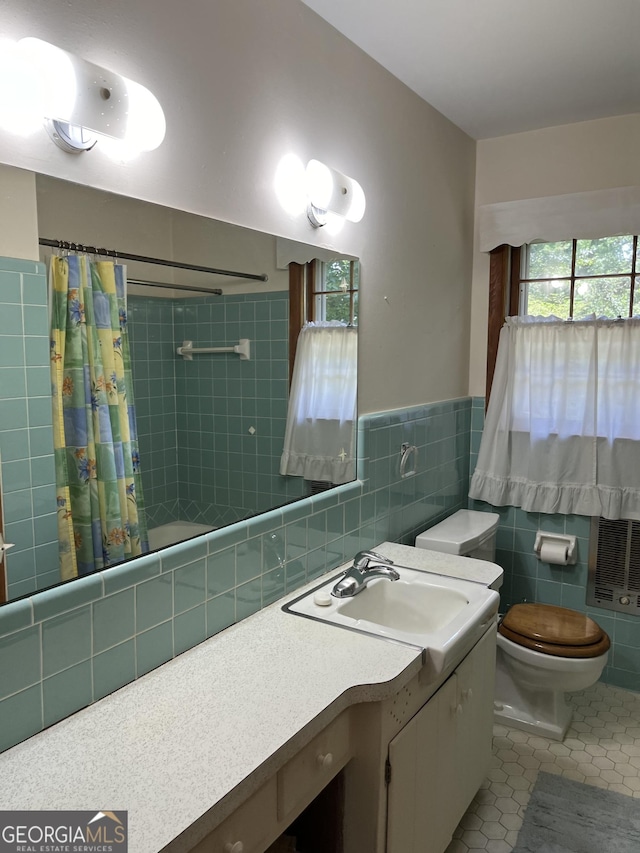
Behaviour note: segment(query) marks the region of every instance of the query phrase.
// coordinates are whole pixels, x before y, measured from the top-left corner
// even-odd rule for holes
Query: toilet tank
[[[496,534],[499,518],[499,514],[469,510],[460,510],[421,534],[416,538],[415,547],[494,562]]]

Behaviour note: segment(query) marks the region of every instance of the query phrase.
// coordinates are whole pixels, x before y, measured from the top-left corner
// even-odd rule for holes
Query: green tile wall
[[[385,538],[408,543],[426,527],[467,504],[471,400],[463,399],[365,416],[358,421],[359,480],[104,571],[0,608],[0,749],[4,749],[120,687],[325,572],[341,565],[362,548],[371,548]],[[418,474],[403,480],[399,475],[400,447],[405,440],[419,448]]]
[[[47,281],[43,264],[0,257],[0,361],[3,365],[0,381],[0,453],[6,541],[15,544],[6,559],[9,598],[15,598],[59,581],[54,462],[53,458],[51,393],[49,351],[49,326],[47,306]]]
[[[229,346],[246,337],[250,341],[251,355],[250,360],[241,360],[237,354],[196,355],[192,361],[176,359],[177,426],[179,438],[178,480],[182,517],[191,521],[222,525],[268,509],[305,494],[305,483],[301,478],[281,477],[278,472],[284,439],[287,411],[289,363],[288,358],[288,293],[282,291],[186,299],[176,302],[174,318],[175,341],[192,340],[194,347]]]
[[[145,507],[149,527],[153,527],[179,518],[178,501],[178,438],[176,424],[175,338],[173,324],[174,303],[172,299],[131,296],[127,297],[128,324],[133,371],[134,390]]]
[[[608,664],[601,677],[604,682],[629,689],[640,690],[640,618],[586,605],[590,519],[584,516],[531,513],[515,507],[494,507],[483,502],[470,500],[470,508],[495,512],[500,515],[496,546],[496,561],[504,570],[504,581],[501,593],[501,605],[504,610],[512,604],[525,601],[559,605],[586,613],[598,622],[609,635],[612,643]],[[578,544],[578,560],[576,565],[564,567],[549,565],[538,560],[533,551],[535,535],[538,530],[576,535]],[[472,402],[471,457],[471,473],[475,466],[484,420],[484,398],[474,398]]]
[[[288,392],[288,293],[278,292],[182,299],[162,299],[134,296],[129,298],[130,333],[145,504],[150,527],[180,519],[219,527],[301,496],[306,492],[302,479],[281,477],[278,472],[284,437]],[[251,340],[251,360],[242,360],[235,354],[200,355],[188,362],[176,356],[176,348],[186,339],[201,347],[234,345],[242,338]]]

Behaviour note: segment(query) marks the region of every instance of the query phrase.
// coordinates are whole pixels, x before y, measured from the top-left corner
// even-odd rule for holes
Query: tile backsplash
[[[279,465],[285,430],[288,394],[288,291],[170,299],[130,296],[128,302],[130,343],[134,368],[134,388],[146,511],[149,528],[173,521],[188,521],[220,527],[306,494],[303,480],[279,476]],[[236,345],[241,337],[250,340],[251,358],[244,362],[235,354],[218,354],[213,357],[184,360],[176,355],[176,348],[189,339],[195,347]]]
[[[471,401],[467,398],[363,416],[358,425],[359,480],[104,571],[0,607],[0,749],[4,749],[95,701],[325,572],[341,565],[358,551],[388,539],[411,544],[416,534],[467,503]],[[403,441],[419,448],[416,475],[400,478],[400,452]]]
[[[602,680],[637,691],[640,681],[640,619],[585,606],[589,519],[577,516],[550,516],[508,507],[495,508],[467,499],[470,464],[474,466],[482,430],[484,399],[460,399],[363,416],[358,425],[359,480],[93,575],[0,607],[0,749],[5,749],[131,681],[327,571],[338,567],[360,550],[386,540],[411,544],[417,534],[456,510],[468,506],[500,514],[496,561],[505,569],[501,606],[524,600],[559,604],[590,613],[613,639],[610,660]],[[576,534],[578,538],[578,565],[564,568],[541,563],[533,554],[534,532],[539,529]],[[418,447],[417,473],[404,479],[400,475],[400,455],[403,442]]]

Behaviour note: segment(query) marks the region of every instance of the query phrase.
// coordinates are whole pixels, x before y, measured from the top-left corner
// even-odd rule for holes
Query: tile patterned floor
[[[487,853],[512,853],[528,800],[539,770],[553,773],[640,799],[640,694],[597,683],[593,688],[571,695],[571,702],[575,709],[572,724],[563,743],[500,725],[494,727],[492,769],[455,832],[446,853],[470,853],[481,850]]]

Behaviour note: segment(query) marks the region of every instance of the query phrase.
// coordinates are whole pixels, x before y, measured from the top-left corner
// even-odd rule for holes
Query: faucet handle
[[[357,553],[354,559],[353,567],[362,570],[367,568],[370,560],[375,560],[386,565],[393,565],[393,561],[390,559],[376,552],[366,550]]]

